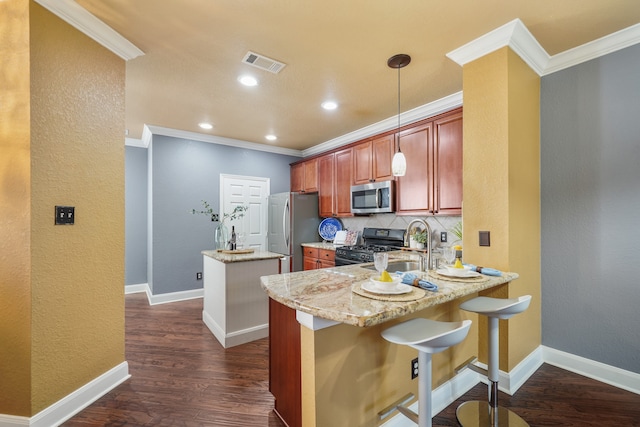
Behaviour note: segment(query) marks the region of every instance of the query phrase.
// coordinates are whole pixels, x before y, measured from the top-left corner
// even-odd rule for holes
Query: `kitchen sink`
[[[410,261],[390,261],[387,267],[387,271],[391,273],[398,272],[396,271],[403,272],[417,270],[420,268],[418,262]],[[363,267],[372,270],[376,270],[374,265],[369,265],[371,266]]]

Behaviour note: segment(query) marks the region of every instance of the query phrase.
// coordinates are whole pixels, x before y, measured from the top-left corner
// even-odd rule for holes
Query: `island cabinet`
[[[290,170],[291,176],[291,192],[318,192],[318,159],[314,158],[303,162],[292,165]]]
[[[397,188],[397,213],[415,215],[461,215],[462,199],[462,110],[457,109],[411,128],[401,131],[399,137],[400,150],[405,154],[407,164],[406,175],[398,177]]]
[[[353,180],[354,184],[363,184],[371,182],[377,182],[393,179],[391,165],[394,152],[394,135],[388,135],[383,137],[377,138],[357,145],[353,147]]]
[[[296,310],[286,306],[269,298],[269,390],[275,399],[274,408],[277,415],[290,427],[302,427],[301,364],[301,347],[300,326],[296,319]]]
[[[323,268],[331,267],[335,266],[335,251],[331,250],[311,247],[303,247],[303,270],[311,270]]]

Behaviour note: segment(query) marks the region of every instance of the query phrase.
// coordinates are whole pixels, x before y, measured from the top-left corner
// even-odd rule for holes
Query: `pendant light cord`
[[[400,82],[400,67],[397,68],[398,72],[398,123],[396,137],[398,141],[398,152],[401,152],[400,143],[400,134],[399,136],[400,128],[400,110],[401,106],[400,101],[400,91],[401,87]]]

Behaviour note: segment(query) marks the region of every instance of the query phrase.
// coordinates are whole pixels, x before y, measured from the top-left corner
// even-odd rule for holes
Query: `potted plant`
[[[424,249],[426,243],[428,238],[426,230],[421,230],[412,235],[414,240],[415,240],[417,249]]]
[[[244,212],[248,210],[248,206],[237,205],[231,213],[223,213],[221,221],[219,218],[219,214],[215,213],[210,205],[207,201],[202,200],[203,210],[192,209],[191,214],[202,214],[210,216],[212,221],[217,221],[219,222],[214,231],[214,237],[215,249],[225,249],[228,241],[228,230],[224,221],[228,219],[232,221],[244,217]]]

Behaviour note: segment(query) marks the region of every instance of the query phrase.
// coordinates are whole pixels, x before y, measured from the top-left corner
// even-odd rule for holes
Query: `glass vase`
[[[214,231],[214,237],[215,249],[218,250],[226,249],[228,240],[229,240],[229,235],[227,227],[221,221],[216,227]]]

